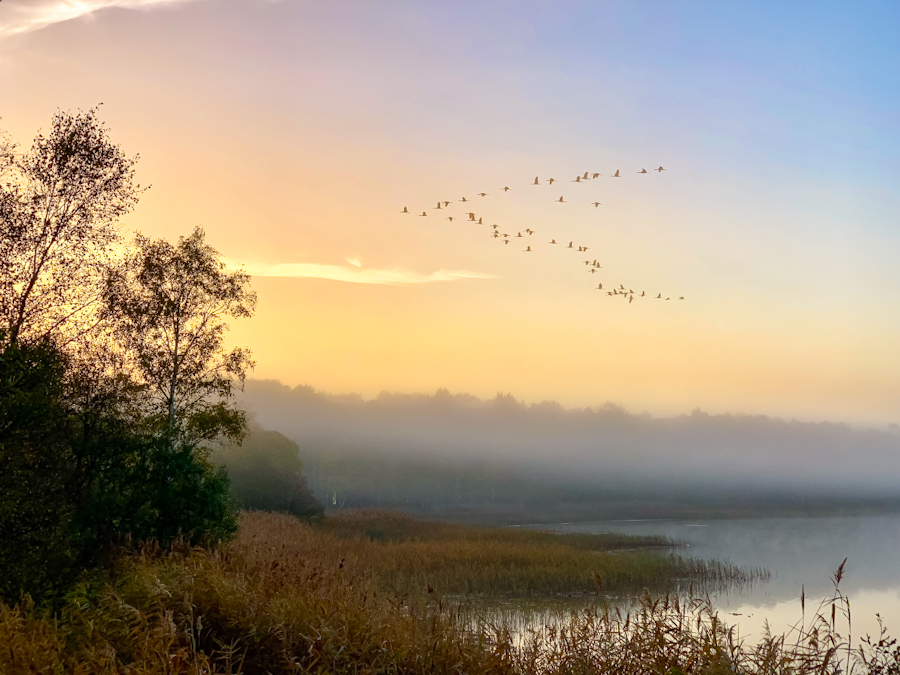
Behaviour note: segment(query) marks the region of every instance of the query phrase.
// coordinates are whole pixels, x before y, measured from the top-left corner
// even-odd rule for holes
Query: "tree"
[[[235,385],[243,386],[247,370],[253,367],[249,349],[239,347],[226,352],[224,342],[228,318],[251,317],[256,307],[256,294],[249,289],[250,276],[241,270],[229,272],[215,249],[205,243],[203,230],[198,226],[189,237],[181,237],[176,247],[164,240],[151,240],[141,235],[135,237],[135,249],[123,266],[109,278],[106,295],[107,311],[139,383],[145,388],[148,412],[169,439],[194,444],[222,437],[238,439],[243,435],[246,424],[245,414],[231,403]]]
[[[13,155],[13,146],[7,137],[0,138],[0,326],[9,345],[22,339],[61,338],[70,339],[95,327],[112,243],[118,240],[117,221],[135,206],[142,188],[134,183],[134,170],[138,157],[128,158],[111,140],[95,109],[77,113],[59,112],[53,118],[50,133],[36,137],[30,150],[21,155]]]
[[[253,428],[241,444],[225,444],[216,449],[211,456],[212,462],[226,466],[231,482],[231,493],[239,506],[246,508],[290,513],[306,520],[322,516],[324,509],[309,489],[302,473],[303,464],[299,458],[299,446],[279,432]]]
[[[133,183],[134,163],[112,144],[94,109],[80,114],[57,113],[48,136],[38,136],[29,152],[19,155],[7,135],[0,133],[0,543],[0,599],[16,602],[26,592],[36,599],[56,597],[84,571],[103,563],[113,545],[153,538],[164,546],[180,535],[192,543],[229,537],[237,527],[226,471],[207,462],[207,451],[194,443],[220,434],[237,438],[244,429],[244,413],[227,405],[234,377],[243,382],[245,368],[251,365],[247,350],[222,351],[226,316],[250,316],[256,297],[246,289],[248,276],[224,273],[214,250],[204,244],[201,230],[175,247],[138,237],[138,250],[115,265],[110,250],[119,237],[115,222],[133,207],[142,189]],[[165,381],[168,400],[152,385]],[[167,381],[164,364],[173,366]]]

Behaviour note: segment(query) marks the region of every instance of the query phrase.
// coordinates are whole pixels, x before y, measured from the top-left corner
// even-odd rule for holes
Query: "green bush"
[[[27,591],[37,597],[50,594],[66,583],[77,554],[72,545],[70,536],[73,513],[69,490],[72,467],[70,420],[64,405],[62,383],[66,365],[64,359],[48,345],[10,347],[0,352],[0,543],[0,597],[16,599]]]
[[[86,570],[102,564],[113,546],[154,539],[164,547],[181,535],[191,544],[226,539],[236,530],[236,512],[230,497],[226,472],[207,462],[205,450],[147,433],[136,420],[123,416],[112,404],[78,405],[71,394],[82,385],[65,357],[49,344],[30,345],[19,343],[0,351],[0,543],[0,598],[15,602],[26,593],[39,600],[51,599],[64,591]]]

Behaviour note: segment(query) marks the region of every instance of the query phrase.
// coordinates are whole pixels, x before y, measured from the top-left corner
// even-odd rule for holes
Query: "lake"
[[[685,543],[686,547],[678,551],[696,558],[716,559],[747,567],[765,567],[772,573],[771,580],[715,594],[712,601],[726,623],[737,625],[739,634],[754,643],[767,619],[773,632],[783,632],[801,618],[800,591],[805,587],[807,616],[816,609],[820,600],[833,592],[831,577],[843,560],[847,558],[841,589],[851,600],[853,635],[857,638],[868,633],[874,635],[878,632],[876,613],[880,614],[892,635],[900,637],[900,514],[864,516],[674,520],[633,520],[562,524],[535,528],[549,531],[579,533],[616,532],[638,535],[662,535]]]

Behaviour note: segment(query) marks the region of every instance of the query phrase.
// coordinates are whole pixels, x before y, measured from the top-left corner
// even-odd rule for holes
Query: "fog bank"
[[[368,473],[381,470],[387,483],[404,466],[410,492],[427,472],[448,476],[468,475],[468,483],[492,475],[513,492],[525,490],[536,500],[542,490],[556,499],[630,495],[636,502],[673,498],[728,500],[891,500],[900,497],[900,431],[862,430],[844,424],[802,422],[739,414],[711,415],[698,411],[666,419],[630,413],[612,404],[582,409],[566,409],[554,402],[524,405],[509,394],[486,400],[442,390],[430,395],[382,394],[368,401],[359,396],[329,395],[304,386],[291,388],[271,380],[249,380],[240,401],[263,427],[280,431],[297,442],[311,472],[311,484],[322,478],[322,458],[329,457],[331,485],[318,485],[320,498],[335,490],[337,464],[369,465]],[[459,491],[440,498],[496,500],[497,482],[464,497]],[[405,500],[402,484],[385,503]],[[425,491],[436,500],[437,484]]]

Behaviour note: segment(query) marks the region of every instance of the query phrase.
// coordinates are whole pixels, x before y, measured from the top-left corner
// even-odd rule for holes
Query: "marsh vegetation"
[[[751,648],[741,643],[702,597],[636,591],[637,603],[630,612],[603,604],[573,614],[564,627],[514,636],[502,624],[476,626],[449,594],[467,591],[463,566],[429,566],[428,559],[477,545],[483,555],[470,557],[466,569],[479,593],[497,593],[496,576],[517,580],[516,589],[507,581],[504,591],[543,593],[563,587],[582,560],[608,561],[605,570],[611,589],[638,588],[635,577],[615,574],[616,566],[635,553],[622,553],[622,538],[567,538],[528,532],[485,530],[427,524],[381,513],[326,520],[310,526],[287,514],[244,513],[236,539],[210,549],[176,545],[164,551],[152,548],[119,558],[106,577],[86,580],[70,593],[61,609],[53,616],[27,603],[0,608],[0,667],[5,672],[121,673],[458,672],[533,673],[611,672],[710,673],[845,672],[846,663],[865,672],[881,672],[871,664],[896,664],[889,640],[853,652],[839,630],[846,602],[840,592],[791,636],[771,636]],[[650,580],[661,583],[667,572],[705,574],[710,567],[683,567],[673,558]],[[570,568],[555,564],[568,555]],[[629,542],[657,546],[659,541]]]

